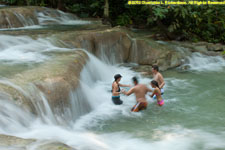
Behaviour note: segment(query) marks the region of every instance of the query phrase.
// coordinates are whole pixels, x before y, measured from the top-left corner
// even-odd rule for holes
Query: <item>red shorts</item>
[[[146,102],[139,102],[135,104],[131,110],[133,112],[140,112],[138,111],[143,110],[147,108],[148,103]]]

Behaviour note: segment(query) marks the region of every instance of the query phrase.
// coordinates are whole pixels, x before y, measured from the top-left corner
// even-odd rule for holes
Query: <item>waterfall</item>
[[[138,53],[137,44],[137,40],[133,38],[132,39],[133,42],[132,43],[131,54],[129,55],[133,58],[130,58],[133,63],[138,63]]]
[[[190,70],[197,71],[201,71],[199,72],[206,71],[223,71],[225,67],[225,59],[223,57],[219,56],[208,56],[198,53],[193,53],[192,55],[187,57],[188,63],[183,66],[187,66]]]
[[[23,126],[26,130],[35,119],[44,124],[64,126],[68,127],[73,126],[77,119],[89,113],[97,108],[106,100],[111,106],[111,101],[108,101],[110,93],[111,86],[109,86],[113,80],[114,74],[124,72],[123,68],[105,64],[98,59],[90,53],[86,52],[89,56],[89,60],[83,69],[80,75],[80,84],[75,90],[71,90],[69,94],[69,104],[59,106],[62,108],[55,108],[50,102],[50,101],[44,93],[37,88],[35,84],[31,83],[28,85],[22,87],[13,83],[7,79],[3,79],[0,83],[8,86],[18,92],[25,97],[26,97],[32,106],[29,105],[23,108],[23,104],[18,103],[14,101],[10,92],[5,94],[6,90],[4,93],[0,92],[0,99],[6,103],[8,108],[16,108],[11,110],[7,109],[8,120],[4,120],[5,111],[1,112],[2,124],[6,124],[10,121],[18,123],[18,130]],[[28,110],[24,109],[29,106],[35,114],[31,114]],[[102,87],[103,82],[107,82],[107,90]],[[8,129],[10,133],[19,132],[15,129]],[[32,40],[25,37],[24,39],[22,38],[20,42],[25,42],[28,40]],[[24,119],[20,119],[23,121],[19,122],[17,118],[23,118],[23,116],[29,116]],[[133,73],[124,79],[129,81]],[[15,116],[13,115],[14,111],[13,110],[20,112]],[[18,41],[15,40],[13,44],[17,47]],[[96,89],[93,89],[96,84],[99,84]],[[0,45],[3,47],[5,45]]]
[[[38,12],[37,14],[37,18],[40,25],[45,25],[58,24],[71,25],[75,25],[90,24],[90,21],[86,21],[80,20],[77,16],[73,15],[75,14],[65,13],[59,10],[53,10],[45,8],[45,11]]]
[[[173,49],[186,57],[188,61],[185,65],[189,67],[189,71],[169,70],[163,73],[166,83],[164,96],[165,104],[162,108],[157,106],[157,102],[146,95],[147,100],[149,104],[147,109],[137,113],[131,112],[131,108],[136,104],[136,98],[134,94],[129,96],[119,95],[124,105],[114,105],[111,99],[111,89],[115,74],[122,74],[120,83],[132,85],[132,77],[137,75],[140,83],[150,86],[151,77],[144,77],[119,63],[125,61],[137,63],[142,60],[138,56],[143,43],[142,39],[137,39],[121,34],[119,30],[95,30],[96,26],[91,26],[90,30],[77,31],[76,27],[71,25],[78,25],[91,23],[80,20],[74,15],[45,8],[32,9],[32,17],[23,12],[13,11],[13,17],[6,15],[7,24],[3,24],[10,28],[16,28],[15,21],[26,27],[49,27],[50,31],[42,30],[1,31],[0,40],[0,134],[10,135],[26,139],[35,139],[34,143],[20,148],[21,140],[4,138],[0,144],[0,149],[4,150],[25,149],[54,149],[49,147],[41,147],[47,143],[59,142],[78,150],[115,150],[138,150],[156,150],[173,149],[177,150],[217,149],[224,149],[225,133],[221,132],[224,126],[224,85],[223,80],[224,76],[225,60],[219,56],[207,56],[197,53],[193,53],[187,48],[168,42],[158,41],[159,52],[165,48]],[[129,87],[120,87],[128,92]],[[53,25],[57,25],[57,29],[51,30]],[[154,41],[149,45],[155,48]],[[58,149],[65,149],[56,144]],[[60,32],[56,34],[58,27],[60,27]],[[142,46],[147,50],[151,47]],[[8,33],[13,35],[3,35]],[[65,36],[61,34],[69,34]],[[76,48],[76,46],[84,49]]]
[[[53,42],[55,42],[50,40],[52,39],[45,38],[41,38],[33,39],[27,36],[18,36],[4,35],[0,35],[0,48],[1,46],[0,53],[0,62],[3,63],[17,64],[30,63],[40,63],[50,59],[52,55],[46,54],[48,53],[56,51],[56,52],[63,51],[73,51],[73,49],[63,48],[54,45]]]
[[[25,8],[27,7],[21,9],[24,11],[22,14],[20,8],[12,8],[8,10],[8,8],[4,8],[0,10],[1,21],[2,20],[4,25],[0,26],[1,30],[6,30],[3,28],[10,29],[15,29],[34,28],[42,28],[43,26],[50,25],[82,25],[89,24],[92,22],[79,19],[76,15],[68,13],[65,13],[59,10],[57,10],[41,7],[43,8],[32,9],[34,8]]]
[[[89,60],[84,67],[80,74],[80,83],[76,90],[70,89],[68,104],[62,105],[60,107],[54,107],[46,96],[31,80],[28,85],[18,85],[11,80],[3,77],[0,84],[10,87],[11,91],[4,90],[4,92],[0,92],[0,98],[2,107],[7,104],[7,110],[0,112],[2,125],[15,122],[17,127],[14,128],[10,126],[6,129],[2,128],[3,129],[2,133],[10,134],[19,132],[20,129],[27,130],[33,123],[31,122],[38,122],[39,124],[54,125],[68,127],[72,127],[79,118],[89,113],[99,107],[105,98],[105,101],[111,93],[105,92],[110,90],[110,86],[107,85],[109,89],[105,91],[100,85],[97,89],[92,89],[98,82],[101,86],[103,81],[111,84],[115,73],[120,73],[121,69],[117,69],[117,67],[103,63],[97,58],[90,53],[86,52],[89,58]],[[74,51],[75,49],[62,48],[58,47],[51,43],[49,39],[39,38],[35,40],[26,36],[17,36],[1,35],[0,38],[1,39],[0,46],[1,47],[0,56],[1,65],[5,63],[16,67],[19,64],[27,64],[44,62],[51,58],[48,52],[61,51]],[[20,101],[14,100],[14,96],[12,91],[15,91],[21,96]],[[13,115],[15,111],[20,112],[16,115]],[[99,93],[105,93],[100,96]],[[32,110],[33,113],[28,112]]]
[[[32,26],[35,25],[35,21],[31,18],[29,17],[25,17],[24,15],[14,12],[14,14],[17,18],[23,25],[24,27],[28,26]]]

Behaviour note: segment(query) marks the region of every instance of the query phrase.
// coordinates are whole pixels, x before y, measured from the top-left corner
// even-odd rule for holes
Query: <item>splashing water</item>
[[[193,53],[191,57],[188,57],[188,59],[189,63],[186,65],[190,67],[190,70],[197,71],[201,71],[199,72],[206,71],[223,71],[225,67],[225,60],[220,56],[208,56],[198,53]]]
[[[224,117],[224,92],[225,86],[223,80],[224,75],[223,68],[225,66],[223,57],[207,56],[199,54],[194,54],[189,59],[190,70],[199,71],[204,71],[204,74],[196,74],[192,72],[179,73],[172,71],[163,72],[166,82],[164,99],[166,104],[162,107],[157,107],[156,101],[147,96],[149,104],[148,109],[142,112],[136,113],[129,112],[131,108],[135,103],[135,98],[133,94],[129,97],[121,95],[124,104],[120,106],[113,105],[110,92],[114,74],[120,73],[123,77],[120,83],[131,84],[132,76],[138,76],[141,83],[148,84],[151,79],[142,77],[141,75],[125,67],[122,67],[117,64],[113,65],[104,62],[87,52],[90,59],[81,72],[80,85],[78,89],[70,92],[70,106],[64,108],[62,113],[57,113],[48,101],[45,95],[32,84],[25,89],[4,79],[0,84],[4,84],[16,90],[30,99],[37,114],[32,114],[17,105],[9,93],[0,92],[0,133],[25,138],[33,138],[41,141],[48,140],[60,141],[79,150],[84,150],[88,149],[97,150],[113,150],[111,149],[126,150],[128,149],[135,150],[139,149],[146,150],[152,149],[157,150],[171,149],[176,150],[197,150],[202,149],[206,150],[219,149],[224,149],[224,142],[225,138],[224,127],[225,120]],[[62,48],[57,46],[50,39],[39,38],[35,40],[26,36],[16,36],[0,35],[0,63],[35,63],[44,62],[52,57],[45,52],[62,51],[74,51],[75,49]],[[217,76],[213,76],[214,71],[218,71]],[[103,57],[104,61],[108,57]]]
[[[11,63],[31,63],[29,62],[38,63],[43,62],[49,59],[50,57],[49,55],[45,54],[46,52],[63,51],[71,51],[71,49],[65,48],[61,48],[56,46],[51,43],[51,40],[47,39],[40,38],[36,39],[33,39],[27,36],[16,36],[4,35],[0,35],[0,48],[1,46],[0,55],[0,62]]]
[[[52,10],[48,9],[45,10],[47,11],[42,12],[38,12],[37,15],[38,20],[40,25],[46,25],[57,24],[72,25],[76,25],[89,24],[92,22],[88,21],[80,20],[75,15],[67,13],[65,13],[59,10],[56,10],[54,13]],[[56,16],[54,17],[52,17],[52,16],[53,13],[53,16]]]
[[[51,25],[51,26],[54,25],[85,25],[93,23],[90,21],[83,20],[79,19],[76,15],[68,13],[65,13],[59,10],[57,10],[46,8],[41,8],[44,10],[40,11],[36,10],[33,14],[35,16],[27,16],[20,13],[14,12],[13,13],[13,14],[20,23],[23,26],[17,27],[15,26],[9,18],[11,17],[7,16],[7,12],[5,18],[8,24],[6,28],[4,28],[0,29],[1,30],[9,30],[28,29],[35,29],[46,28],[46,26]]]

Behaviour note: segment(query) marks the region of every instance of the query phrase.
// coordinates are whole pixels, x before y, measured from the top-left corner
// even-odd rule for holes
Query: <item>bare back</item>
[[[147,93],[148,91],[149,93],[149,90],[146,85],[142,84],[139,84],[133,87],[133,93],[135,93],[136,98],[137,102],[146,102],[146,100],[145,96]]]

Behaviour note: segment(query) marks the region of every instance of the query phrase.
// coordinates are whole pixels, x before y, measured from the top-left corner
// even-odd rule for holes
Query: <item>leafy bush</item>
[[[117,1],[113,0],[109,0],[109,19],[114,26],[119,25],[125,26],[131,24],[137,27],[142,26],[148,27],[151,29],[157,27],[159,31],[166,32],[176,35],[172,37],[175,38],[178,36],[182,36],[193,41],[203,40],[214,43],[219,42],[225,43],[225,5],[204,5],[200,6],[194,5],[127,5],[128,0],[123,0]],[[74,13],[81,17],[103,17],[104,4],[105,0],[60,0],[68,11]],[[56,8],[58,4],[59,0],[0,0],[2,2],[12,5],[31,5],[46,6]]]
[[[118,25],[127,26],[125,25],[131,24],[131,20],[129,16],[125,14],[123,14],[119,16],[118,17],[116,21]]]

